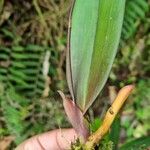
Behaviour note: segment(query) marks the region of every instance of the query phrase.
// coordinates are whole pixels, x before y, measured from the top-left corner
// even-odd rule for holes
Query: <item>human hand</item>
[[[77,135],[74,130],[75,129],[59,129],[38,135],[35,136],[27,140],[21,144],[15,149],[17,150],[69,150],[71,142],[74,142],[77,137]]]

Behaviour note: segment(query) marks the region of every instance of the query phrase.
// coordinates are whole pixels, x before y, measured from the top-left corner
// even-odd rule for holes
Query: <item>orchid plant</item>
[[[70,16],[69,29],[67,58],[66,62],[67,74],[67,79],[69,88],[71,95],[71,99],[67,98],[60,90],[59,92],[63,100],[64,107],[69,120],[73,127],[76,131],[85,150],[94,149],[95,145],[99,142],[108,131],[115,117],[118,113],[123,104],[133,89],[133,85],[128,85],[121,89],[118,94],[112,105],[108,110],[102,124],[96,132],[91,134],[89,130],[89,124],[86,119],[85,114],[98,95],[101,91],[105,84],[109,75],[117,50],[119,43],[122,28],[125,6],[125,0],[85,0],[74,0]]]

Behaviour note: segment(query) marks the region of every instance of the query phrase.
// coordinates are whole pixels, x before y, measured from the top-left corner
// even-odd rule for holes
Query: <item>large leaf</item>
[[[69,36],[69,48],[67,56],[67,76],[70,90],[73,98],[82,111],[85,112],[96,98],[102,89],[108,77],[114,58],[116,54],[121,32],[122,25],[124,13],[125,4],[125,0],[85,0],[76,0],[73,9],[70,22],[71,26],[71,30]]]
[[[122,147],[121,146],[119,150],[141,150],[142,147],[144,147],[144,149],[150,147],[150,136],[146,136],[148,137],[142,137],[134,140],[127,143],[125,143]]]

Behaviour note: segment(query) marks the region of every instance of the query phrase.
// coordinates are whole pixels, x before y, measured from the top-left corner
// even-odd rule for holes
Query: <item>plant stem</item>
[[[85,149],[88,150],[92,150],[96,144],[100,143],[99,142],[108,131],[109,131],[110,127],[119,111],[128,97],[132,91],[134,87],[133,85],[129,85],[124,87],[123,87],[119,92],[111,107],[107,111],[102,124],[96,132],[91,135],[88,139],[88,140],[85,144]]]

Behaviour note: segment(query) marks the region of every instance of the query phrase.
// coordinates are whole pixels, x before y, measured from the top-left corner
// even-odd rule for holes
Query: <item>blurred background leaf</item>
[[[4,1],[5,0],[0,0],[0,14],[2,10],[3,9]]]
[[[150,146],[150,142],[148,141],[150,141],[150,137],[148,136],[149,137],[144,137],[137,139],[134,140],[123,145],[120,149],[121,150],[128,150],[126,149],[131,150],[144,150],[145,148],[145,150]]]
[[[118,147],[120,136],[121,127],[120,122],[120,118],[121,117],[117,116],[113,123],[111,127],[111,130],[109,136],[110,139],[113,143],[113,149],[116,150],[118,149]]]

